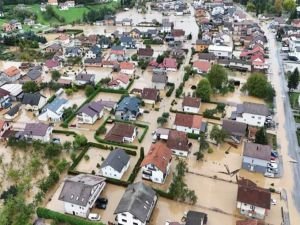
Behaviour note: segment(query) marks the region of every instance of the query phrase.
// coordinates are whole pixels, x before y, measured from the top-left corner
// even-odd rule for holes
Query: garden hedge
[[[133,149],[138,149],[138,147],[134,145],[126,144],[119,143],[117,142],[107,141],[95,135],[95,139],[100,143],[110,145],[121,147]]]
[[[45,208],[39,207],[38,207],[36,211],[37,214],[39,218],[50,219],[60,222],[65,223],[72,225],[104,225],[104,223],[98,222],[94,222],[80,218],[80,217],[64,214],[53,211]]]
[[[131,184],[132,183],[133,183],[140,169],[140,166],[144,158],[144,149],[142,146],[140,149],[140,156],[132,172],[127,181],[127,182]]]
[[[168,192],[166,192],[162,190],[153,188],[158,195],[165,198],[172,200],[174,200],[173,196]]]
[[[77,133],[73,131],[63,130],[54,130],[51,132],[56,133],[70,135],[77,135]]]

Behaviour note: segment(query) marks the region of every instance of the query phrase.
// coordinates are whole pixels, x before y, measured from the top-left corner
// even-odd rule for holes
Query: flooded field
[[[122,95],[121,94],[111,93],[100,92],[93,100],[94,101],[104,100],[105,101],[112,101],[117,103],[120,99]]]

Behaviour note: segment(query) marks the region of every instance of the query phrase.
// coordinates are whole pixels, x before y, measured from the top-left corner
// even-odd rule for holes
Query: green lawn
[[[58,9],[58,7],[54,7],[55,12],[60,16],[65,18],[65,23],[69,24],[74,22],[79,21],[82,19],[83,15],[91,10],[97,10],[102,8],[105,6],[109,8],[114,9],[118,7],[120,3],[119,2],[111,1],[112,2],[101,4],[97,4],[87,5],[83,7],[73,8],[68,9],[70,10],[65,10],[63,11]],[[61,23],[55,19],[47,20],[44,19],[42,13],[40,9],[40,5],[38,4],[34,4],[30,6],[27,7],[30,9],[37,15],[37,23],[40,23],[44,25],[58,25]],[[0,25],[1,25],[6,22],[7,22],[8,19],[2,18],[4,19],[0,19]],[[6,10],[10,10],[15,6],[13,5],[9,5],[9,8],[7,5]]]
[[[289,95],[290,102],[292,109],[298,109],[300,108],[299,106],[298,99],[300,95],[300,93],[296,92],[290,92]]]

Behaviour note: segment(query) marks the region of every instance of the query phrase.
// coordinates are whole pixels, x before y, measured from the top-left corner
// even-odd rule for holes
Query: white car
[[[278,169],[278,164],[276,163],[270,162],[272,163],[268,163],[267,166],[270,168],[274,169]]]
[[[271,199],[271,203],[272,205],[276,205],[277,204],[277,200],[275,199]]]
[[[99,214],[95,213],[90,213],[88,217],[89,220],[94,221],[100,221],[101,218]]]
[[[275,177],[275,174],[270,172],[265,172],[264,176],[266,177],[273,178]]]

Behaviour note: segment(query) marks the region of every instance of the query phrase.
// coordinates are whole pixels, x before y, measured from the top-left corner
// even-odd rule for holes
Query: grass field
[[[292,110],[293,109],[299,109],[299,106],[298,99],[300,95],[300,93],[296,92],[290,92],[289,95],[290,102]]]
[[[119,1],[115,2],[116,1],[110,1],[112,2],[101,4],[86,5],[85,7],[71,8],[69,10],[65,10],[63,11],[58,9],[58,7],[54,7],[54,10],[57,14],[65,19],[65,23],[68,24],[82,20],[83,15],[93,9],[93,10],[97,10],[102,8],[105,6],[110,8],[113,9],[117,8],[119,5]],[[47,20],[44,19],[42,13],[40,9],[40,5],[39,4],[35,4],[33,5],[29,5],[27,8],[33,12],[37,15],[37,23],[39,23],[45,25],[58,25],[61,23],[55,19]],[[10,5],[5,7],[6,11],[10,10],[15,7],[14,5]],[[4,19],[0,19],[0,26],[4,23],[8,21],[8,19],[2,18]]]

